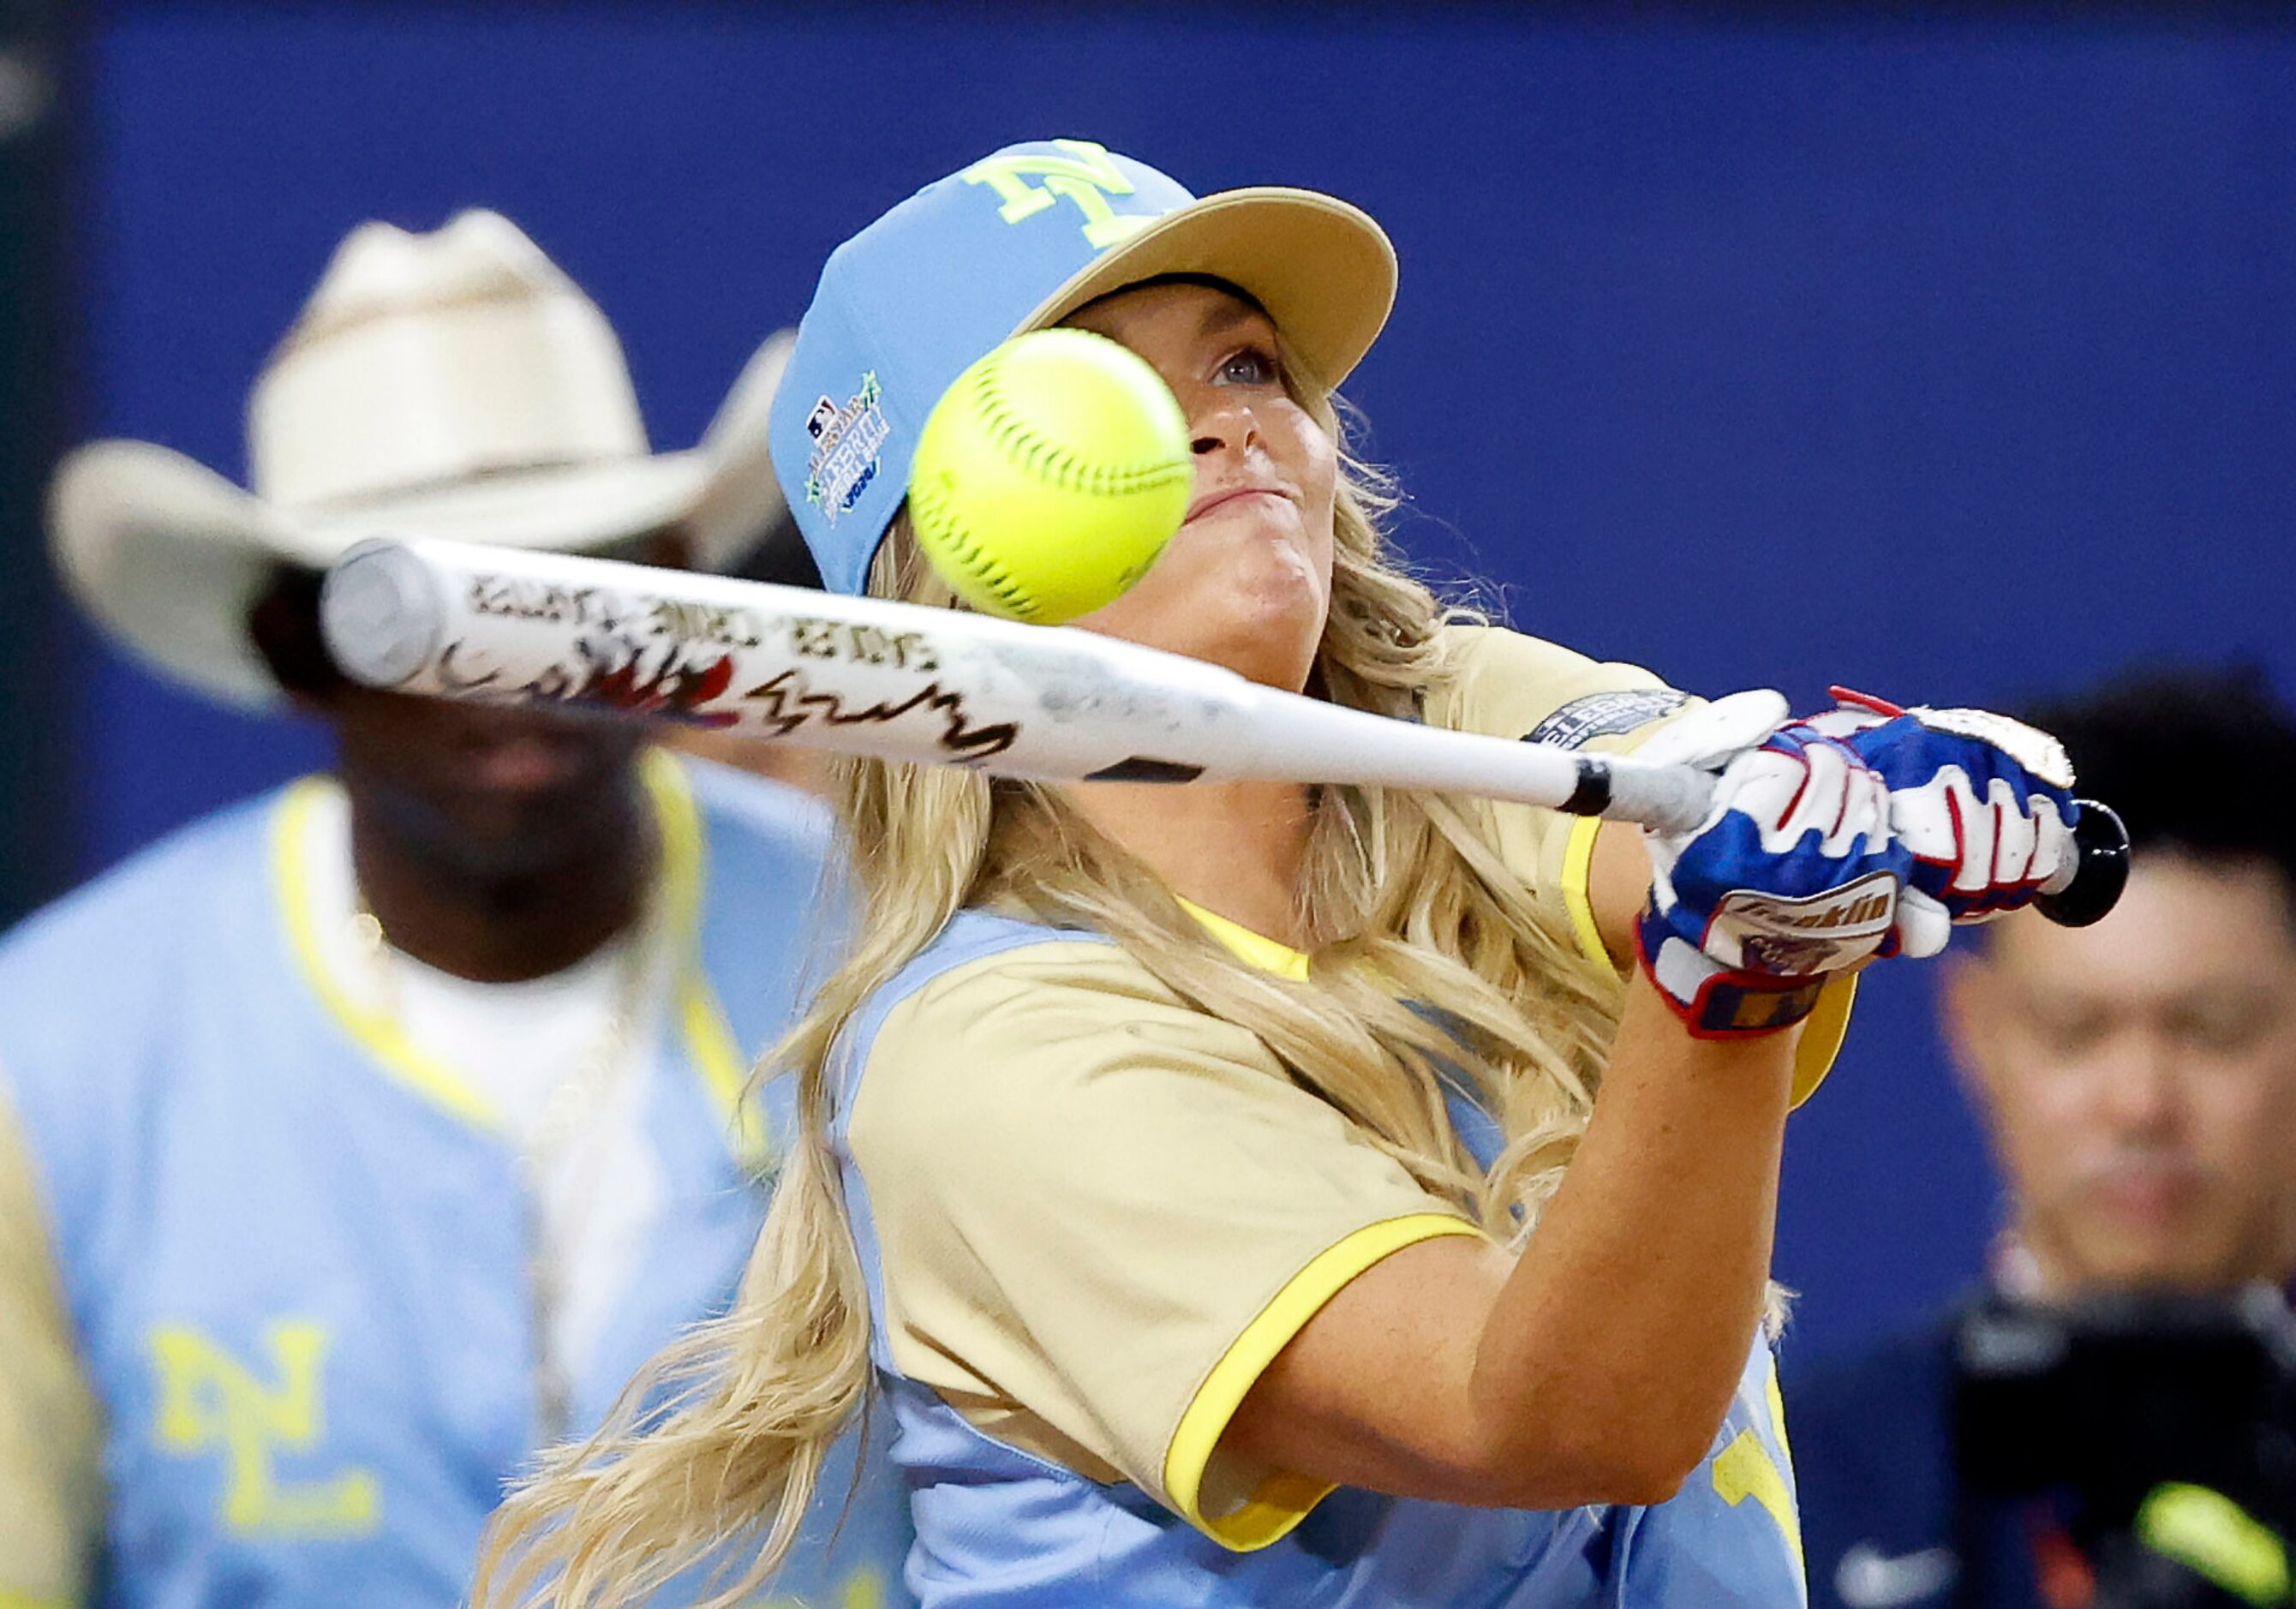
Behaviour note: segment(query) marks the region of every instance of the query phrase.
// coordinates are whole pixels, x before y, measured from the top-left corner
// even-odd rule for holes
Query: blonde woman
[[[1888,828],[1889,793],[1851,746],[1784,718],[1769,694],[1694,707],[1644,673],[1498,630],[1450,623],[1383,547],[1377,491],[1345,455],[1332,393],[1385,320],[1395,268],[1386,237],[1353,207],[1302,191],[1246,190],[1196,200],[1157,171],[1081,141],[1013,146],[922,190],[838,250],[806,317],[775,418],[777,466],[829,587],[948,603],[897,517],[918,423],[958,370],[1018,328],[1066,322],[1127,344],[1165,375],[1192,423],[1198,483],[1186,523],[1146,579],[1083,626],[1225,665],[1260,682],[1402,718],[1573,744],[1662,746],[1718,769],[1723,806],[1700,834],[1657,841],[1531,809],[1341,787],[1009,784],[960,770],[849,761],[837,781],[866,895],[865,937],[786,1047],[806,1121],[736,1312],[682,1345],[607,1434],[556,1459],[507,1510],[487,1561],[491,1600],[626,1604],[697,1561],[719,1563],[729,1604],[768,1578],[807,1506],[830,1441],[871,1405],[893,1416],[917,1532],[907,1581],[926,1605],[1786,1605],[1803,1601],[1794,1494],[1763,1323],[1783,1127],[1839,1041],[1845,971],[1919,932],[1893,919],[1914,860]],[[1946,913],[2020,898],[2062,851],[2057,792],[1994,751],[1958,738],[1969,774],[2010,777],[2015,824]]]

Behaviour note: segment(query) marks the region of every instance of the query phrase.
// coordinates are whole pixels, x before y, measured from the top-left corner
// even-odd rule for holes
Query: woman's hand
[[[1890,789],[1890,829],[1913,858],[1887,953],[1926,957],[1946,948],[1952,926],[1982,923],[2029,903],[2075,864],[2071,832],[2079,818],[2072,767],[2054,738],[2013,719],[1978,710],[1906,708],[1837,687],[1838,708],[1808,723],[1853,749]]]
[[[1749,724],[1785,706],[1775,694],[1741,694],[1695,711],[1646,745],[1638,757],[1719,769],[1710,813],[1692,833],[1646,835],[1652,883],[1636,937],[1642,966],[1694,1036],[1726,1038],[1775,1032],[1806,1017],[1824,979],[1881,953],[1891,937],[1899,890],[1913,863],[1890,830],[1890,796],[1883,781],[1849,744],[1801,722],[1751,734]]]

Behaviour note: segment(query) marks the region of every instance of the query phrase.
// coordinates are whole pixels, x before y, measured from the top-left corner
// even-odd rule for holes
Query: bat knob
[[[2126,827],[2115,811],[2098,800],[2078,800],[2079,817],[2073,829],[2074,865],[2070,880],[2058,891],[2040,895],[2034,907],[2051,922],[2064,927],[2085,927],[2100,920],[2115,907],[2126,886],[2130,861],[2130,845]]]
[[[400,685],[418,671],[438,646],[443,610],[436,580],[412,552],[387,539],[369,539],[348,549],[331,565],[322,583],[319,609],[322,634],[331,657],[349,677],[366,685],[388,689]]]

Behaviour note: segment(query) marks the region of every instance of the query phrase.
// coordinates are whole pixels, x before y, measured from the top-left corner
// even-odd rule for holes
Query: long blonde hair
[[[647,1367],[587,1444],[554,1449],[497,1515],[480,1560],[476,1603],[545,1601],[573,1609],[638,1601],[687,1568],[711,1564],[709,1605],[731,1605],[767,1583],[793,1542],[834,1440],[870,1410],[869,1302],[830,1138],[840,1034],[855,1014],[965,907],[986,904],[1107,936],[1189,1005],[1255,1031],[1301,1086],[1335,1106],[1433,1194],[1459,1203],[1496,1237],[1514,1242],[1534,1224],[1584,1130],[1618,1009],[1619,984],[1578,952],[1554,912],[1499,859],[1481,807],[1431,795],[1337,786],[1317,792],[1300,900],[1304,928],[1317,938],[1306,982],[1246,965],[1210,936],[1145,866],[1096,830],[1057,789],[946,768],[843,758],[833,775],[861,896],[855,947],[764,1066],[795,1076],[800,1127],[733,1311],[693,1329]],[[1341,705],[1414,718],[1451,690],[1460,672],[1445,610],[1391,558],[1380,522],[1393,503],[1384,480],[1342,452],[1331,604],[1311,690]],[[1507,1138],[1492,1168],[1480,1169],[1452,1130],[1442,1083],[1445,1068],[1466,1070]],[[947,607],[955,603],[898,523],[871,570],[871,593]],[[1300,398],[1343,446],[1335,398]]]

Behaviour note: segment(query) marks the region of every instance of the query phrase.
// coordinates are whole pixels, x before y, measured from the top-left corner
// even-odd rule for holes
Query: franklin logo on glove
[[[1726,896],[1717,907],[1714,924],[1737,930],[1739,948],[1747,970],[1790,977],[1803,977],[1835,970],[1872,955],[1893,924],[1898,891],[1887,873],[1877,873],[1856,883],[1799,900],[1784,900],[1766,894],[1741,891]]]

